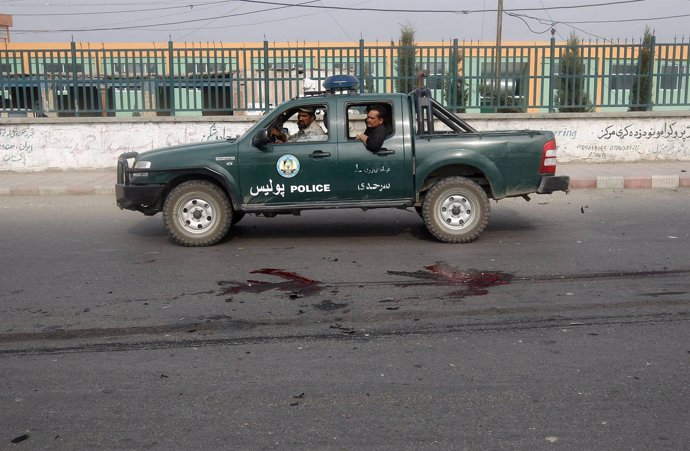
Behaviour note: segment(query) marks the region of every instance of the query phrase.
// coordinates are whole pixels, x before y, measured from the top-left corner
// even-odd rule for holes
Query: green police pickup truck
[[[568,176],[556,176],[556,141],[550,131],[478,131],[433,100],[428,89],[418,89],[409,94],[357,94],[357,78],[349,76],[333,76],[324,81],[325,91],[287,101],[266,115],[240,137],[223,141],[207,142],[122,154],[118,160],[116,199],[118,207],[153,215],[162,211],[165,226],[172,240],[186,246],[208,246],[218,242],[248,213],[270,217],[280,214],[299,214],[302,210],[345,208],[415,208],[431,235],[446,243],[469,242],[477,238],[488,223],[490,211],[489,198],[493,199],[568,191]],[[366,130],[365,120],[371,108],[382,114],[385,137],[382,147],[369,151],[359,137]],[[295,133],[299,114],[305,111],[311,112],[310,133]]]

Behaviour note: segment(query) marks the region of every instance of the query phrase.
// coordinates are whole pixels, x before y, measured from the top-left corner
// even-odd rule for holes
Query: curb
[[[570,189],[669,189],[690,188],[690,176],[666,175],[655,175],[642,177],[636,176],[607,176],[585,177],[572,177],[570,183]]]
[[[113,195],[115,194],[115,188],[99,185],[93,186],[72,186],[68,187],[54,186],[22,187],[4,187],[0,186],[0,196],[57,196],[70,195],[74,196]]]

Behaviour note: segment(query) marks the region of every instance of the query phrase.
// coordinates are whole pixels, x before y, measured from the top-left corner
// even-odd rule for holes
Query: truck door
[[[240,183],[242,194],[242,203],[249,206],[274,205],[294,205],[308,203],[328,202],[334,198],[336,187],[335,181],[332,175],[337,173],[338,160],[336,139],[327,131],[328,103],[315,103],[307,105],[293,106],[278,114],[269,125],[269,135],[274,126],[278,132],[282,129],[287,132],[281,138],[289,138],[284,142],[275,141],[258,148],[251,146],[251,136],[247,137],[238,157],[240,170]],[[314,121],[301,133],[298,127],[299,117],[309,110],[314,112]],[[320,127],[320,133],[315,133],[314,127]]]
[[[412,175],[407,173],[409,165],[407,158],[404,137],[404,127],[402,122],[394,119],[400,115],[400,105],[391,101],[364,101],[350,100],[339,103],[338,108],[344,115],[343,135],[339,141],[338,147],[339,155],[339,176],[341,189],[340,198],[344,200],[369,201],[402,199],[410,196],[410,188],[412,181]],[[381,149],[377,151],[369,151],[357,137],[366,130],[365,120],[369,109],[375,105],[384,111],[384,123],[380,127],[386,127],[387,137]]]

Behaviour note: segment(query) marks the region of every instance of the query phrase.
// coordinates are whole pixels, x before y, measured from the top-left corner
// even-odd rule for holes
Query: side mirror
[[[252,145],[255,147],[262,147],[271,142],[270,138],[268,134],[268,130],[265,128],[261,128],[263,129],[259,129],[252,139]]]

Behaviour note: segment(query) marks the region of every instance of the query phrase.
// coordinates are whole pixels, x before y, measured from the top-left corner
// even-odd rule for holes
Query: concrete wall
[[[464,117],[478,130],[496,129],[522,129],[551,130],[555,134],[558,145],[558,161],[563,162],[590,162],[594,163],[656,161],[690,161],[690,111],[686,112],[642,113],[582,113],[530,115],[520,114],[518,119],[511,115],[475,115]],[[493,116],[485,120],[484,116]]]
[[[143,151],[158,147],[200,141],[223,139],[241,134],[251,126],[258,117],[230,117],[202,118],[163,117],[159,118],[85,118],[53,119],[49,118],[3,119],[0,125],[0,171],[28,171],[114,168],[119,154],[130,151]],[[559,146],[559,162],[617,162],[690,160],[690,112],[653,113],[595,114],[495,114],[467,115],[463,117],[479,130],[500,129],[523,129],[550,130],[555,133]]]

